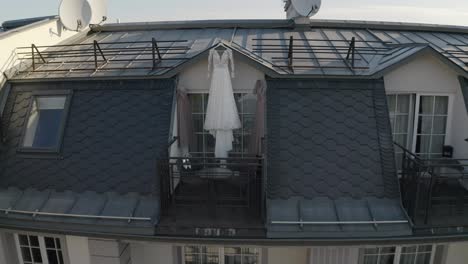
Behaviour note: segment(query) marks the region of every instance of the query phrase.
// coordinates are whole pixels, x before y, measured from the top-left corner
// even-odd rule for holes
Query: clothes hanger
[[[215,47],[215,50],[220,51],[225,51],[227,49],[225,45],[221,42]]]

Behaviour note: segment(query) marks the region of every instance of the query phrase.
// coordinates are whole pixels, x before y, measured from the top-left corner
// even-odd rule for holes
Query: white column
[[[69,264],[90,264],[90,254],[88,242],[88,237],[66,236],[67,253],[68,253],[69,260]]]

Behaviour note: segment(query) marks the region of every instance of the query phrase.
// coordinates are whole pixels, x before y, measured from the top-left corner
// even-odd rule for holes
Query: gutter
[[[139,235],[117,234],[92,232],[84,232],[76,230],[62,230],[50,228],[45,229],[37,228],[21,228],[5,225],[0,225],[0,231],[9,232],[24,232],[24,231],[63,235],[82,236],[94,238],[124,240],[130,242],[153,242],[179,244],[188,244],[192,243],[203,244],[220,244],[231,245],[246,244],[260,246],[345,246],[368,245],[383,245],[406,244],[437,243],[445,243],[464,242],[468,241],[468,233],[447,235],[440,235],[424,236],[420,235],[396,237],[356,238],[293,238],[289,239],[285,238],[276,239],[262,238],[243,238],[213,237],[199,237],[177,236]]]

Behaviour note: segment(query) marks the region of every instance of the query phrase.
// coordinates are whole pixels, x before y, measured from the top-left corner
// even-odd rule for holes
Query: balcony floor
[[[455,181],[448,184],[446,182],[436,186],[433,190],[433,196],[431,204],[428,211],[428,219],[426,224],[425,219],[425,211],[427,199],[426,198],[426,192],[420,192],[418,208],[417,213],[414,218],[417,230],[431,230],[431,232],[466,232],[468,225],[468,192],[458,184]],[[422,187],[427,191],[428,183],[423,183]]]
[[[252,201],[252,197],[246,198],[246,192],[228,182],[216,182],[215,184],[208,182],[194,184],[186,183],[180,183],[176,189],[173,200],[166,213],[162,217],[157,229],[159,235],[201,236],[214,237],[265,237],[265,232],[261,216],[259,213],[260,210],[249,204],[248,200]]]

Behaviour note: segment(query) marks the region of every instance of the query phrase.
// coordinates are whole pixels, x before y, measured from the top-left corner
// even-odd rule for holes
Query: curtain
[[[264,136],[265,132],[265,102],[266,82],[263,80],[258,80],[255,86],[254,93],[257,97],[255,121],[255,126],[254,130],[251,135],[249,150],[250,153],[256,155],[262,155],[262,140]]]
[[[190,100],[186,91],[184,87],[179,87],[177,94],[177,126],[178,142],[178,146],[185,152],[187,152],[183,155],[188,154],[189,147],[192,143],[193,132],[192,121],[192,110]]]

